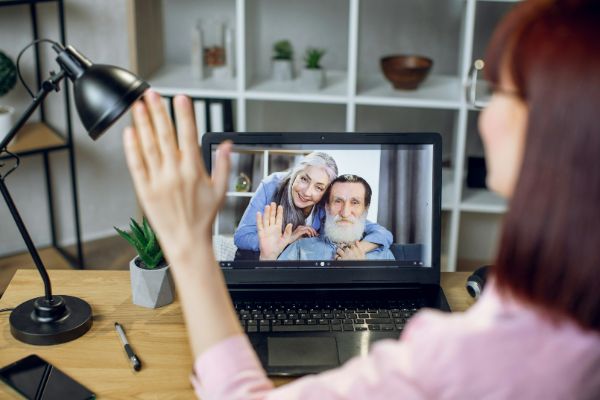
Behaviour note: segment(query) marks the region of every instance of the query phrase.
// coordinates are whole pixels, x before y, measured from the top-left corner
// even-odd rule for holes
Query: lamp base
[[[64,343],[78,338],[87,332],[92,327],[92,313],[91,306],[80,298],[62,295],[63,296],[55,296],[49,301],[44,297],[40,297],[26,301],[15,308],[10,315],[11,334],[18,340],[32,345],[50,345]]]

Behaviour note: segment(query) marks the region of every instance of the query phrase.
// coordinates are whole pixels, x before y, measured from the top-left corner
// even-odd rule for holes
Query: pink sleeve
[[[212,399],[308,399],[345,399],[366,398],[370,400],[396,398],[401,395],[403,399],[420,399],[429,397],[419,383],[423,378],[424,371],[416,368],[427,364],[415,347],[411,340],[385,340],[376,344],[367,356],[353,358],[340,368],[317,375],[307,376],[287,385],[275,389],[265,373],[246,336],[240,335],[226,339],[208,350],[197,359],[195,366],[196,377],[191,378],[196,392],[203,400]],[[416,342],[422,342],[423,337],[418,334]]]
[[[246,335],[236,335],[223,340],[206,351],[197,358],[194,368],[195,374],[191,379],[197,395],[203,400],[214,399],[226,399],[230,400],[243,399],[262,399],[274,387],[272,383],[267,377]]]

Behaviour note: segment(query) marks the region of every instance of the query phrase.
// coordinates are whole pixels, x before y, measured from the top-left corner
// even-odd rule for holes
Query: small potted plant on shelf
[[[141,225],[131,217],[130,222],[130,226],[131,232],[127,232],[115,227],[118,234],[130,243],[136,250],[138,255],[129,263],[131,280],[132,298],[134,304],[150,308],[157,308],[172,303],[174,296],[174,287],[172,278],[170,274],[169,267],[163,255],[161,247],[153,230],[145,217],[144,217]]]
[[[272,63],[272,71],[273,79],[280,81],[290,81],[294,79],[293,66],[293,48],[291,42],[288,40],[280,40],[275,43],[273,47],[274,53]]]
[[[322,58],[325,53],[325,49],[313,48],[307,48],[304,59],[305,63],[305,67],[302,72],[301,79],[304,86],[310,89],[318,90],[324,87],[326,83],[326,77],[325,72],[320,63]]]
[[[15,65],[11,59],[4,53],[0,50],[0,97],[4,96],[13,89],[16,83],[17,74]],[[12,127],[13,123],[14,108],[9,106],[0,104],[0,140],[4,138],[8,133]]]

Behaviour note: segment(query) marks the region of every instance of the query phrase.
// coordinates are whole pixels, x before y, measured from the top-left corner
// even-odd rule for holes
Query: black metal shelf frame
[[[66,126],[62,135],[66,141],[65,145],[48,147],[41,149],[19,152],[18,156],[27,156],[42,154],[44,167],[45,181],[52,245],[72,266],[82,269],[84,268],[84,261],[79,212],[79,205],[76,175],[76,166],[71,118],[69,80],[64,80],[62,89],[66,121]],[[76,254],[72,254],[58,244],[56,229],[56,219],[54,209],[54,201],[49,154],[58,150],[67,150],[71,185],[74,223],[76,240]],[[66,45],[64,0],[1,0],[0,7],[24,5],[28,5],[32,28],[32,41],[39,39],[37,3],[56,3],[57,7],[60,41],[62,45]],[[43,80],[40,61],[39,43],[34,46],[36,87],[40,87]],[[47,124],[44,104],[42,103],[39,108],[40,120]],[[54,130],[60,135],[60,130]]]

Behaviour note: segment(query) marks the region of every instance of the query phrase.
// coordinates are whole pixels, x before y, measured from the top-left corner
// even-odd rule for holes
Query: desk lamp
[[[66,77],[73,82],[74,99],[78,114],[90,137],[95,140],[103,133],[142,95],[149,85],[131,72],[115,66],[94,64],[71,46],[64,47],[58,43],[43,38],[28,45],[19,56],[30,46],[39,42],[51,42],[53,50],[57,53],[56,62],[61,67],[58,73],[52,72],[47,80],[43,82],[39,91],[33,98],[32,102],[6,136],[0,142],[0,153],[7,153],[15,159],[16,163],[8,172],[0,175],[0,190],[5,201],[44,283],[45,296],[29,300],[17,306],[10,315],[11,334],[18,340],[32,345],[49,345],[67,342],[82,336],[92,327],[92,311],[90,305],[80,298],[64,295],[53,295],[50,281],[46,270],[27,230],[5,185],[5,179],[19,164],[19,157],[7,151],[7,145],[51,91],[60,91],[59,82]]]

